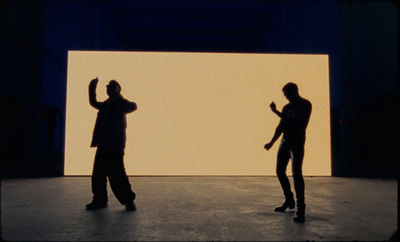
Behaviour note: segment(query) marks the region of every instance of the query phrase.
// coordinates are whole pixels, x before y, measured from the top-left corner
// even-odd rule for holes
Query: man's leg
[[[92,187],[93,199],[92,203],[87,205],[86,207],[90,210],[105,207],[107,206],[108,199],[107,192],[107,182],[106,173],[107,169],[106,164],[106,160],[107,158],[102,150],[97,149],[93,168],[92,177],[91,182],[92,180]]]
[[[304,155],[304,146],[299,146],[291,152],[292,158],[292,168],[295,190],[296,194],[297,206],[297,210],[296,215],[294,219],[297,222],[304,222],[305,220],[305,205],[306,207],[305,200],[305,185],[303,176],[302,171],[302,167]]]
[[[110,166],[110,170],[109,175],[110,185],[116,197],[122,205],[126,205],[127,207],[133,204],[133,202],[136,198],[136,194],[132,191],[130,182],[125,170],[123,158],[124,156],[124,151],[117,150],[112,152],[113,160]]]
[[[278,152],[277,159],[276,173],[278,177],[280,183],[285,197],[285,201],[282,206],[278,207],[275,208],[275,211],[283,212],[284,211],[289,207],[290,208],[294,208],[295,204],[293,197],[293,193],[291,192],[291,188],[289,180],[286,174],[287,166],[290,158],[290,154],[284,143],[282,143],[279,148]]]

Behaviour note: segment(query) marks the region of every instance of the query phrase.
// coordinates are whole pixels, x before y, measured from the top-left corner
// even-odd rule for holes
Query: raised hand
[[[90,85],[96,86],[99,80],[97,76],[95,79],[91,80]]]
[[[99,79],[97,77],[94,79],[92,79],[89,85],[89,89],[93,91],[96,89]]]
[[[273,102],[271,102],[270,107],[273,112],[276,112],[277,111],[276,106],[277,105]]]

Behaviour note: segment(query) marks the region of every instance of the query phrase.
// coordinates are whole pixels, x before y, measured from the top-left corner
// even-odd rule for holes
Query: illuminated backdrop
[[[278,117],[270,111],[269,104],[274,101],[280,111],[287,102],[280,89],[288,82],[298,83],[300,95],[312,102],[313,110],[307,131],[306,151],[303,168],[304,175],[331,175],[329,97],[329,55],[256,54],[214,53],[148,52],[116,52],[70,51],[68,57],[67,102],[65,156],[65,175],[91,175],[95,148],[89,148],[97,111],[89,105],[88,84],[96,76],[100,79],[97,90],[98,101],[102,101],[107,98],[105,86],[113,78],[122,85],[122,95],[127,99],[137,103],[139,110],[127,115],[127,144],[125,152],[125,165],[128,175],[275,175],[276,155],[279,144],[279,140],[269,152],[263,149],[264,144],[269,142],[279,121]],[[292,174],[289,166],[288,173]]]

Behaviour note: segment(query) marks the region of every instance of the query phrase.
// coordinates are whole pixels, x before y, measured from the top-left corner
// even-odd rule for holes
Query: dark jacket
[[[96,98],[96,92],[94,88],[89,88],[89,97],[90,105],[99,110],[97,116],[92,138],[91,147],[100,147],[106,149],[124,149],[126,141],[126,129],[127,125],[126,120],[126,114],[135,111],[137,107],[136,103],[129,101],[125,99],[119,94],[116,96],[109,98],[103,102],[98,102]]]

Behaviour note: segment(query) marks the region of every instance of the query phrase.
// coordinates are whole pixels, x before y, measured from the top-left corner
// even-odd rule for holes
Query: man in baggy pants
[[[90,105],[99,110],[96,121],[92,140],[91,147],[97,147],[92,176],[92,185],[93,201],[86,205],[87,210],[93,210],[107,207],[108,200],[107,189],[107,177],[108,177],[113,193],[121,204],[125,206],[127,211],[132,211],[136,210],[136,206],[134,202],[136,195],[132,190],[124,165],[124,152],[126,140],[126,114],[135,111],[137,107],[136,103],[124,99],[121,94],[121,86],[115,80],[111,80],[107,86],[107,94],[109,98],[103,102],[98,102],[96,96],[96,88],[99,80],[96,78],[91,81],[89,85],[89,97]]]

